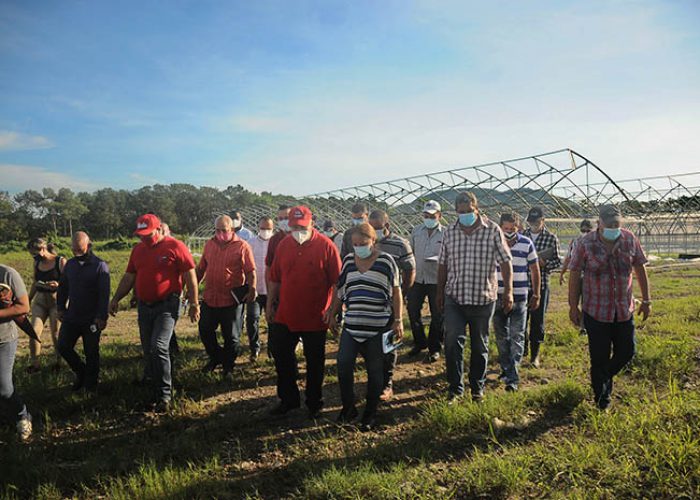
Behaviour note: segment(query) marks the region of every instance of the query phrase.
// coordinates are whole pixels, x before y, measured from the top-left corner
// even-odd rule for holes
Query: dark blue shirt
[[[72,258],[66,263],[57,294],[57,310],[64,313],[64,321],[83,324],[92,323],[96,318],[106,320],[108,316],[108,307],[110,291],[110,278],[109,269],[106,263],[91,253],[82,265],[76,258]]]

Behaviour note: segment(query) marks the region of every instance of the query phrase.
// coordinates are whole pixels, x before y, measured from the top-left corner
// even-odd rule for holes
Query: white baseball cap
[[[441,207],[440,203],[434,200],[428,200],[424,205],[423,209],[423,213],[434,214],[437,212],[441,211]]]

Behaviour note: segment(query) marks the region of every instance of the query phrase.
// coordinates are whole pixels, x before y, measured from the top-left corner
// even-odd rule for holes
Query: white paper
[[[395,350],[402,345],[401,341],[400,343],[393,343],[393,339],[394,331],[390,329],[389,331],[382,333],[382,345],[384,354],[390,353]]]

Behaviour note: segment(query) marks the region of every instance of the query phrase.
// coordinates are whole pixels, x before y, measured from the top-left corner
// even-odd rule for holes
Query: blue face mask
[[[364,223],[366,221],[362,218],[352,218],[352,224],[356,226],[357,225]]]
[[[433,229],[437,227],[439,223],[440,222],[436,219],[428,218],[424,218],[423,221],[425,226],[429,229]]]
[[[459,221],[461,225],[468,227],[472,226],[476,221],[477,219],[477,214],[473,212],[468,213],[458,214]]]
[[[621,235],[621,229],[619,228],[603,228],[603,238],[609,241],[614,241],[618,239]]]
[[[355,255],[361,259],[364,259],[369,257],[372,253],[372,248],[369,244],[364,246],[353,246],[354,251]]]

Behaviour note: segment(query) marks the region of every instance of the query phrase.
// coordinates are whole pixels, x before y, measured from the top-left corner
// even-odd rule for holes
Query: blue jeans
[[[260,340],[259,323],[261,312],[265,311],[267,299],[267,295],[258,295],[255,301],[246,304],[246,329],[251,353],[259,353],[261,344]]]
[[[488,358],[488,346],[489,324],[494,311],[495,302],[485,305],[460,305],[450,297],[446,295],[444,313],[445,337],[445,353],[449,391],[453,395],[462,395],[464,391],[463,376],[464,369],[463,365],[464,347],[466,339],[466,326],[469,325],[470,341],[471,350],[470,355],[469,380],[472,395],[479,395],[483,393],[485,383]]]
[[[240,349],[241,324],[240,319],[243,309],[243,305],[220,307],[211,307],[202,302],[199,324],[199,334],[206,351],[211,360],[222,364],[224,372],[231,372]],[[223,349],[219,344],[216,337],[216,330],[220,325],[223,341]]]
[[[524,351],[527,311],[527,300],[515,301],[512,310],[507,316],[503,311],[500,295],[497,301],[493,318],[493,322],[499,354],[499,363],[504,374],[506,384],[517,388],[519,381],[519,373],[518,369],[521,362]]]
[[[0,407],[3,417],[7,416],[11,418],[13,422],[23,419],[30,418],[26,407],[23,401],[13,386],[13,367],[18,340],[16,339],[8,342],[0,343]]]
[[[635,326],[632,318],[626,321],[609,323],[600,322],[584,312],[584,325],[588,334],[591,365],[590,376],[596,402],[599,406],[605,408],[610,402],[613,386],[613,377],[621,371],[631,360],[634,356],[636,348],[635,333]]]
[[[138,320],[141,342],[144,355],[146,378],[151,380],[153,384],[156,398],[161,401],[170,401],[172,394],[172,378],[169,346],[174,327],[178,317],[180,299],[178,295],[173,294],[164,300],[151,305],[139,301],[138,308]]]
[[[382,345],[382,337],[381,332],[363,342],[357,342],[347,331],[343,330],[340,339],[339,350],[337,356],[337,370],[342,402],[344,409],[355,405],[354,382],[354,372],[355,364],[358,353],[362,354],[364,359],[368,377],[366,398],[367,408],[371,411],[377,408],[384,383],[384,355]]]
[[[68,322],[63,322],[60,329],[57,348],[59,352],[76,375],[78,379],[84,381],[84,384],[87,389],[93,389],[97,387],[100,364],[99,346],[101,331],[94,332],[90,331],[90,324],[79,324]],[[78,339],[82,337],[85,356],[85,362],[82,361],[74,349]]]

